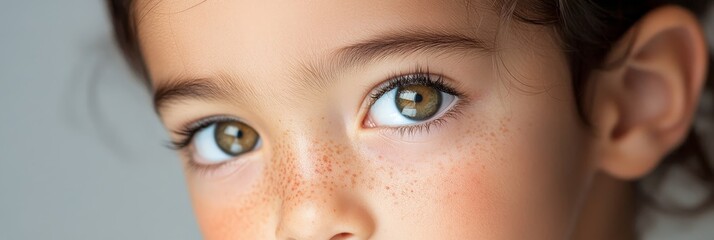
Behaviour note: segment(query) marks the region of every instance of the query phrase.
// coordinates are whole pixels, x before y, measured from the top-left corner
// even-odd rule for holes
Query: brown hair
[[[496,0],[500,3],[503,16],[512,16],[516,20],[527,23],[554,27],[563,43],[562,49],[567,55],[572,74],[573,88],[576,99],[580,106],[584,82],[591,71],[600,68],[606,53],[611,49],[612,45],[646,13],[658,7],[668,4],[680,5],[690,10],[699,17],[703,17],[707,9],[707,0],[642,0],[636,1],[604,0],[525,0]],[[667,156],[650,177],[658,182],[662,182],[676,165],[680,166],[701,182],[708,190],[708,196],[696,206],[687,206],[665,205],[657,201],[651,191],[647,191],[640,184],[638,197],[650,206],[673,213],[695,213],[710,206],[714,201],[714,172],[702,140],[702,134],[697,132],[697,128],[693,126],[681,146]],[[138,42],[135,22],[140,20],[143,16],[136,16],[132,0],[107,0],[108,7],[118,45],[131,66],[142,78],[147,87],[151,87]],[[712,78],[705,85],[705,92],[713,93]],[[584,119],[583,107],[579,107],[580,115]],[[713,61],[709,65],[709,71],[714,70]]]

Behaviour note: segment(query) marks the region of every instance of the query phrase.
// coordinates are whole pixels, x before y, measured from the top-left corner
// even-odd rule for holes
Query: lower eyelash
[[[227,164],[231,164],[231,161],[223,162],[222,163],[209,165],[199,164],[194,160],[194,156],[192,155],[191,151],[184,151],[187,156],[186,155],[188,169],[193,173],[202,176],[207,175],[216,171],[216,169],[223,167]]]
[[[420,124],[396,127],[382,128],[383,131],[389,131],[394,132],[402,136],[409,136],[424,132],[429,133],[431,129],[440,127],[446,124],[449,119],[455,119],[459,117],[463,114],[461,110],[462,110],[463,106],[467,104],[467,100],[463,98],[457,98],[456,100],[457,102],[441,116],[437,118]]]
[[[174,150],[176,150],[185,159],[184,163],[187,169],[190,173],[195,174],[201,176],[206,176],[217,171],[217,169],[221,168],[233,163],[235,161],[231,160],[215,164],[200,164],[196,162],[194,154],[195,149],[192,149],[193,144],[190,144],[191,140],[187,140],[190,142],[185,146]]]

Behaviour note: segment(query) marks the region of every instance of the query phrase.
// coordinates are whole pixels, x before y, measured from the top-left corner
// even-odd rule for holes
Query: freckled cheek
[[[408,160],[398,159],[388,156],[383,159],[390,166],[374,172],[381,186],[374,190],[376,213],[384,216],[384,228],[397,229],[401,232],[411,232],[413,236],[438,239],[494,239],[500,231],[495,230],[508,225],[505,218],[501,213],[507,206],[500,205],[502,195],[499,195],[499,182],[488,168],[490,156],[474,156],[464,147],[464,151],[448,149],[448,155],[443,152],[422,153],[418,159],[412,159],[411,164],[405,164]]]
[[[544,214],[552,203],[539,199],[551,191],[542,192],[549,179],[547,169],[536,167],[544,162],[543,156],[524,154],[514,138],[518,134],[511,134],[502,127],[499,135],[494,133],[499,129],[491,131],[466,131],[471,138],[460,138],[456,141],[447,141],[442,145],[432,145],[429,151],[415,149],[411,152],[389,155],[382,160],[392,165],[377,178],[387,186],[378,190],[383,191],[390,204],[383,204],[385,212],[401,218],[396,226],[405,226],[404,221],[413,221],[410,226],[416,226],[412,230],[426,236],[446,236],[457,239],[510,239],[519,238],[517,229],[533,233],[538,231],[535,226],[539,221],[549,219]],[[423,218],[407,217],[404,213],[416,214]]]
[[[264,232],[262,228],[269,225],[270,215],[271,198],[261,192],[261,179],[262,164],[259,160],[239,167],[234,173],[225,178],[213,179],[207,176],[188,175],[189,192],[198,224],[205,239],[260,239],[259,233]]]

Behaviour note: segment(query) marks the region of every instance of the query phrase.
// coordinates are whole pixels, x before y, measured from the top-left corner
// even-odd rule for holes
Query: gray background
[[[112,44],[109,24],[102,1],[82,0],[58,1],[4,1],[0,6],[0,239],[200,239],[185,190],[179,162],[173,152],[163,147],[168,139],[149,105],[149,95],[128,71],[127,67]],[[649,212],[652,217],[646,239],[714,239],[714,212],[693,219],[665,218]],[[686,191],[674,184],[670,189],[678,195],[697,195]],[[714,21],[709,20],[709,39],[714,39]]]

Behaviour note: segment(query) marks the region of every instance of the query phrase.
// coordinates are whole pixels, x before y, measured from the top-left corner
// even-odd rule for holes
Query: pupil
[[[417,93],[414,98],[414,102],[419,103],[420,103],[423,99],[422,95]]]
[[[236,138],[242,138],[243,134],[243,131],[242,130],[238,130],[236,134]]]

